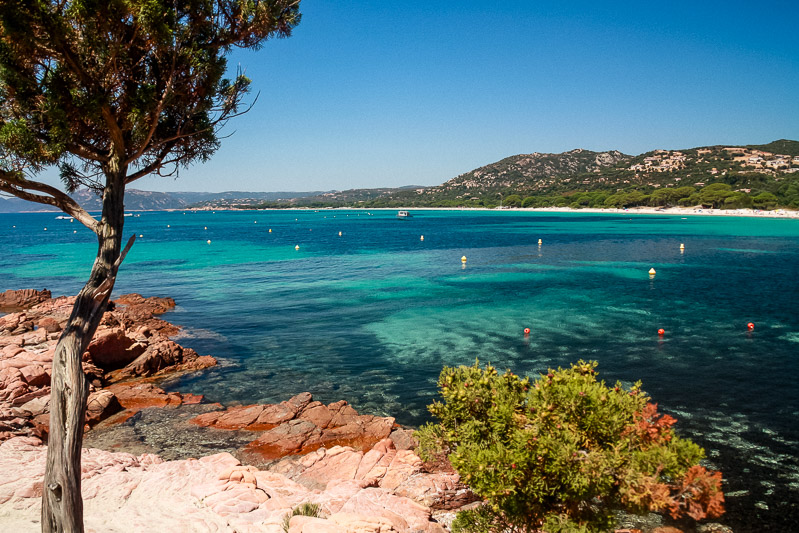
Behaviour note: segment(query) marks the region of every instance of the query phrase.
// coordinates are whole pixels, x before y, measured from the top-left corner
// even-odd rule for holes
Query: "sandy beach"
[[[566,207],[529,208],[516,208],[504,207],[500,208],[446,207],[400,207],[398,208],[335,208],[343,210],[349,210],[356,209],[370,211],[394,211],[401,209],[414,211],[437,210],[456,211],[460,210],[477,211],[494,211],[499,210],[517,212],[547,212],[582,213],[629,214],[691,216],[727,216],[742,217],[791,218],[795,219],[799,218],[799,211],[779,209],[775,210],[741,209],[710,209],[698,207],[672,207],[666,208],[644,207],[636,207],[624,209],[618,208],[587,208],[577,209]]]

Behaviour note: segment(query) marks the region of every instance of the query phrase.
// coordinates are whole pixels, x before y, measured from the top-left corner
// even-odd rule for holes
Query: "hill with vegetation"
[[[596,152],[579,149],[559,154],[534,153],[512,156],[463,174],[435,187],[407,187],[400,189],[361,189],[329,193],[281,202],[261,203],[259,207],[305,206],[310,207],[538,207],[561,206],[576,207],[689,206],[699,205],[717,208],[755,208],[772,209],[776,207],[799,208],[799,141],[779,140],[765,145],[730,146],[720,145],[677,150],[659,149],[635,156],[626,155],[618,151]]]

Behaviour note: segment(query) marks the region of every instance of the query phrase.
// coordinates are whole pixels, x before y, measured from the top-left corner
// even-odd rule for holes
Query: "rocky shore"
[[[412,431],[398,426],[393,418],[360,414],[344,400],[324,405],[306,391],[278,404],[227,406],[207,403],[202,396],[164,391],[157,380],[178,373],[198,371],[217,364],[212,356],[203,356],[170,340],[180,329],[156,316],[174,308],[174,300],[129,294],[113,301],[82,361],[90,385],[82,464],[82,483],[86,532],[173,531],[328,533],[446,532],[457,511],[479,503],[448,464],[425,464],[416,453]],[[23,290],[0,293],[0,330],[0,473],[0,531],[38,532],[49,415],[50,377],[54,348],[71,311],[74,297],[52,298],[48,291]],[[622,532],[674,533],[680,530],[660,526],[660,516],[652,515],[645,519],[625,517]],[[169,461],[151,452],[140,427],[168,443],[160,450],[178,449]],[[290,516],[304,504],[316,504],[318,516]],[[730,530],[716,524],[705,532],[726,533]]]
[[[83,487],[86,531],[120,531],[143,530],[188,531],[284,532],[284,521],[298,505],[308,503],[319,504],[319,517],[291,517],[290,532],[443,532],[454,510],[477,500],[450,468],[430,469],[414,454],[412,433],[396,425],[393,418],[358,414],[345,400],[323,405],[306,392],[278,404],[223,407],[218,404],[205,405],[206,411],[191,418],[189,423],[200,431],[228,432],[249,435],[235,456],[229,452],[167,462],[153,453],[140,455],[89,448],[82,451]],[[45,459],[52,359],[56,343],[71,311],[74,297],[52,298],[49,292],[24,290],[0,292],[0,311],[11,312],[0,318],[0,473],[0,530],[37,531]],[[199,370],[217,364],[213,357],[203,356],[170,340],[179,328],[157,317],[176,305],[171,298],[146,298],[132,293],[113,301],[83,359],[83,369],[91,385],[86,420],[88,441],[97,429],[126,424],[141,410],[154,408],[177,409],[202,403],[202,396],[165,391],[156,385],[158,377]]]

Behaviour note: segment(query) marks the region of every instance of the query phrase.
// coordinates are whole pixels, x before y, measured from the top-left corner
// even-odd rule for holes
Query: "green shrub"
[[[612,387],[596,380],[595,362],[580,362],[568,369],[551,370],[534,381],[510,373],[499,374],[491,365],[482,370],[477,363],[472,367],[444,368],[438,382],[443,402],[435,401],[429,410],[440,422],[424,426],[419,433],[421,456],[427,460],[446,455],[465,483],[485,501],[483,507],[460,514],[452,531],[505,531],[590,532],[607,530],[614,524],[613,511],[619,509],[637,513],[666,510],[675,518],[686,514],[696,519],[723,513],[720,473],[711,473],[697,465],[705,453],[698,445],[674,435],[671,426],[676,420],[667,415],[660,415],[637,383],[627,390],[619,383]]]
[[[286,514],[283,519],[282,527],[284,532],[288,533],[290,526],[290,521],[293,516],[300,516],[319,517],[321,512],[320,505],[313,503],[305,502],[294,508],[291,513]]]

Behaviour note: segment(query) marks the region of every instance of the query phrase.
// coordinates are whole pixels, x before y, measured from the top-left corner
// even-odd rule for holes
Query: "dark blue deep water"
[[[799,220],[724,217],[494,212],[416,211],[410,220],[397,220],[393,211],[324,211],[148,212],[126,219],[126,233],[141,234],[121,269],[115,292],[174,297],[179,306],[164,318],[185,327],[179,342],[220,359],[219,367],[169,383],[173,389],[204,394],[209,400],[230,403],[276,402],[307,389],[323,402],[347,399],[361,412],[394,415],[402,424],[417,425],[428,419],[426,408],[436,393],[435,381],[443,365],[473,364],[475,359],[531,375],[581,359],[598,360],[601,377],[610,382],[639,380],[659,407],[677,418],[679,431],[705,447],[710,464],[724,472],[728,512],[722,520],[738,532],[799,530],[799,348]],[[0,218],[0,289],[45,287],[57,294],[76,294],[87,276],[97,247],[92,235],[78,223],[55,219],[55,214],[2,214]]]

